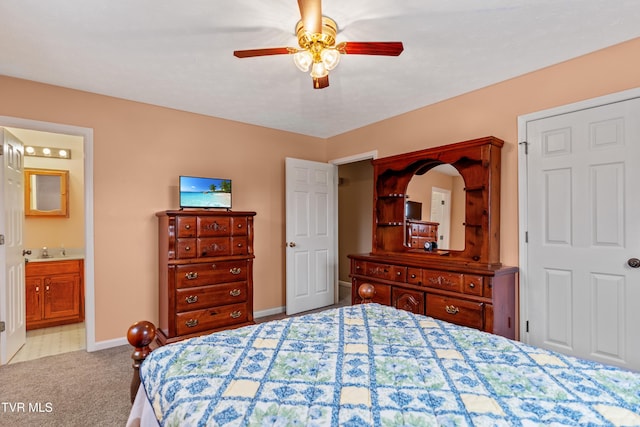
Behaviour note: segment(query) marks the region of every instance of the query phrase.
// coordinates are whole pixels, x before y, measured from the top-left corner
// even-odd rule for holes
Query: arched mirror
[[[66,170],[30,169],[25,168],[24,173],[25,203],[25,216],[54,217],[68,217],[68,180],[69,172]]]
[[[412,177],[407,186],[405,208],[407,239],[405,243],[409,248],[423,249],[426,243],[435,242],[434,248],[445,250],[463,250],[465,246],[465,203],[464,180],[456,168],[449,164],[440,164],[422,174],[417,174]]]

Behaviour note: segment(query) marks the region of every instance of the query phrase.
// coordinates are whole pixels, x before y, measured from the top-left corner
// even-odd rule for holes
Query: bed
[[[577,425],[583,426],[640,425],[640,374],[601,364],[576,359],[487,333],[374,303],[332,309],[318,313],[259,324],[190,339],[155,349],[140,366],[141,384],[127,425],[194,426],[198,425],[241,426],[245,425],[380,426],[410,425],[415,426],[490,426]]]

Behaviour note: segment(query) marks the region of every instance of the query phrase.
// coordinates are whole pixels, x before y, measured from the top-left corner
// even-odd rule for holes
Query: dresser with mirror
[[[359,290],[363,284],[369,288],[372,301],[516,339],[516,288],[517,268],[503,266],[500,261],[500,176],[502,140],[492,137],[486,137],[373,160],[374,176],[374,211],[371,254],[351,254],[352,304],[363,302]],[[424,236],[416,236],[417,224],[426,227]]]

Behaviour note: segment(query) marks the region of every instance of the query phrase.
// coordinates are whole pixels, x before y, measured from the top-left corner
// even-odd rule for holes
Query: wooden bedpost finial
[[[362,298],[362,304],[371,303],[373,298],[375,294],[375,288],[372,284],[366,283],[364,283],[359,286],[358,291],[359,296]]]
[[[127,335],[127,340],[134,348],[132,355],[134,373],[131,384],[131,402],[133,403],[136,394],[140,384],[139,369],[141,364],[152,350],[149,346],[154,340],[156,333],[156,328],[151,322],[145,321],[140,321],[133,324],[129,329]]]

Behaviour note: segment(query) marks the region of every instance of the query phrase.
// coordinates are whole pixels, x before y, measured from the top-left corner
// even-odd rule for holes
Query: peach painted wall
[[[640,37],[621,44],[472,92],[328,139],[328,155],[330,159],[350,156],[376,149],[381,157],[492,135],[506,141],[502,151],[501,208],[501,259],[504,265],[518,265],[518,214],[517,167],[518,157],[517,120],[518,116],[634,88],[640,87]]]
[[[254,307],[256,311],[283,306],[285,301],[284,270],[284,157],[292,157],[320,161],[326,161],[326,144],[325,140],[200,115],[7,77],[0,77],[0,115],[91,128],[94,136],[94,168],[95,336],[97,342],[123,337],[132,322],[143,319],[157,321],[157,249],[157,225],[155,211],[178,208],[177,181],[180,174],[232,178],[234,187],[233,209],[257,211],[255,219]]]

